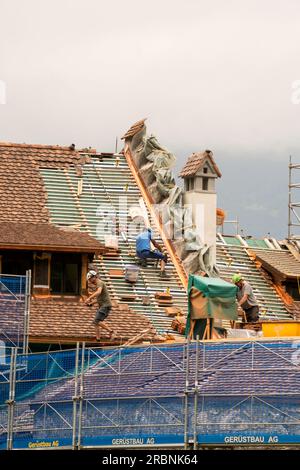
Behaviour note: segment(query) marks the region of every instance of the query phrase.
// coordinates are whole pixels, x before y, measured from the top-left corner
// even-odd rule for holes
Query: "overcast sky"
[[[300,0],[152,0],[148,3],[137,0],[0,0],[0,79],[6,86],[6,104],[0,104],[0,140],[32,143],[67,144],[74,143],[78,146],[93,146],[102,151],[113,151],[116,136],[120,136],[138,119],[148,117],[148,131],[155,134],[161,142],[178,156],[178,169],[191,152],[206,149],[212,150],[223,174],[220,184],[218,205],[227,209],[230,219],[238,216],[245,233],[261,236],[269,232],[281,238],[287,231],[287,166],[289,153],[300,162],[299,124],[300,118],[296,81],[300,79]],[[297,96],[292,100],[293,82]]]

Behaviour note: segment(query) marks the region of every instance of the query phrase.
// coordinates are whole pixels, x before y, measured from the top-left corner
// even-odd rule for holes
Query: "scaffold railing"
[[[58,447],[75,449],[105,447],[161,447],[196,448],[205,445],[260,445],[300,443],[299,389],[300,377],[299,345],[297,341],[287,340],[237,342],[204,342],[200,340],[186,343],[112,348],[86,348],[84,343],[71,350],[44,353],[22,354],[15,348],[10,356],[0,364],[0,448],[15,449],[54,448]]]
[[[16,347],[24,352],[28,352],[29,319],[30,311],[30,296],[31,272],[30,270],[24,275],[18,275],[0,274],[0,344],[5,346],[7,348],[12,348]]]

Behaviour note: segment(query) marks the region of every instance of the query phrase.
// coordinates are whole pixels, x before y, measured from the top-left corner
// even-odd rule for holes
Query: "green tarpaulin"
[[[188,315],[186,329],[186,335],[188,335],[190,328],[190,321],[195,320],[198,325],[202,323],[202,330],[203,328],[203,320],[208,319],[237,320],[238,316],[237,311],[236,297],[237,287],[233,284],[225,281],[219,278],[213,278],[198,276],[190,274],[189,276],[188,289]],[[199,329],[200,328],[196,328],[195,332]]]

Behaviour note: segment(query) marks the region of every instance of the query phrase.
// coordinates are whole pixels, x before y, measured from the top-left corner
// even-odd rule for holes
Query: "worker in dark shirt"
[[[232,278],[232,282],[238,287],[237,296],[238,303],[244,311],[246,315],[246,319],[248,323],[253,323],[258,321],[259,317],[259,306],[256,298],[253,292],[252,286],[248,282],[244,280],[240,274],[234,274]]]
[[[90,270],[87,274],[87,278],[89,290],[93,290],[93,293],[84,301],[88,306],[93,305],[93,300],[96,299],[96,303],[98,303],[98,309],[95,317],[94,322],[96,333],[96,337],[97,341],[100,341],[100,327],[108,331],[109,335],[109,339],[114,339],[115,336],[113,330],[106,325],[103,321],[107,318],[111,310],[112,306],[111,300],[109,294],[107,287],[104,281],[100,280],[96,271]]]
[[[155,259],[160,261],[160,276],[164,278],[169,278],[165,271],[167,260],[167,255],[163,254],[162,250],[160,246],[152,237],[152,230],[149,228],[144,228],[142,232],[136,237],[136,254],[139,259],[144,260],[151,259]],[[156,249],[151,251],[151,242]]]

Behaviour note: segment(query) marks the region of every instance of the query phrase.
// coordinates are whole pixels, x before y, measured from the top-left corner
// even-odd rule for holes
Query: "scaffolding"
[[[289,162],[289,171],[288,194],[288,237],[287,237],[289,241],[296,241],[296,243],[300,241],[300,232],[298,227],[300,227],[300,212],[299,214],[300,202],[296,199],[295,201],[296,194],[296,190],[300,189],[300,182],[293,182],[293,177],[296,173],[295,169],[296,170],[300,170],[300,164],[292,163],[292,158],[290,155]],[[296,230],[296,233],[293,231]]]
[[[24,353],[28,352],[29,323],[30,309],[30,297],[31,275],[31,271],[27,270],[25,275],[18,275],[0,274],[0,341],[2,346],[8,349],[16,347],[20,349]]]
[[[256,444],[260,445],[300,443],[299,389],[300,369],[296,345],[292,341],[206,342],[198,340],[181,344],[142,347],[86,348],[84,343],[78,344],[75,350],[28,354],[20,354],[15,347],[0,375],[0,449],[66,448],[76,449],[116,447],[121,448],[173,447],[185,449],[211,445],[227,445]]]
[[[235,218],[237,219],[228,220],[224,220],[223,224],[219,226],[220,228],[218,233],[221,233],[221,235],[229,235],[229,233],[225,232],[225,224],[229,225],[234,229],[233,231],[233,235],[235,235],[235,236],[240,234],[240,226],[238,217]],[[217,228],[218,230],[218,227]]]

